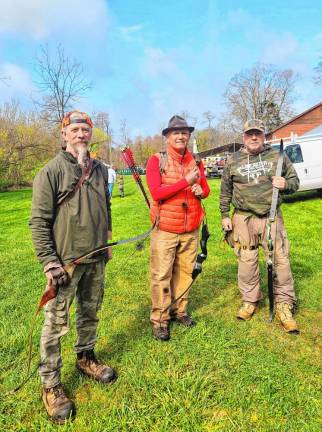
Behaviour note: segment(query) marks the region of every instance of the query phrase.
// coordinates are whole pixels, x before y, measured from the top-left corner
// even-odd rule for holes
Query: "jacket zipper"
[[[182,205],[183,206],[185,211],[184,222],[184,232],[186,232],[187,228],[187,220],[188,202],[188,192],[187,190],[185,191],[186,197],[186,198]],[[182,175],[184,178],[184,172],[183,161],[181,161],[182,171]]]
[[[187,205],[188,197],[188,192],[186,189],[186,201],[184,203],[185,212],[184,227],[185,233],[187,229],[187,219],[188,203]]]

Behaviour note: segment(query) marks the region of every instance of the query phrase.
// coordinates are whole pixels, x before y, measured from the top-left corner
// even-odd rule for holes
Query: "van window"
[[[301,148],[299,144],[292,144],[294,145],[290,145],[285,148],[285,152],[289,158],[292,163],[299,163],[303,162],[303,157]]]

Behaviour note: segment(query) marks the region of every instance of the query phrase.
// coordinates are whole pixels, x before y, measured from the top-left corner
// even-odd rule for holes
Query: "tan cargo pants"
[[[238,281],[239,287],[243,301],[254,303],[262,299],[262,293],[260,289],[260,276],[258,259],[259,255],[258,246],[262,245],[265,255],[266,261],[268,258],[268,249],[266,231],[267,218],[262,218],[235,213],[232,220],[233,228],[234,249],[238,259]],[[275,275],[274,280],[274,292],[275,302],[285,302],[292,305],[296,302],[293,279],[289,261],[289,243],[285,229],[281,212],[279,211],[276,221],[272,223],[271,234],[274,246],[273,259],[273,267]]]
[[[189,290],[176,302],[169,308],[172,301],[180,296],[188,287],[192,281],[192,273],[196,259],[198,246],[199,230],[187,233],[177,234],[163,231],[155,228],[151,235],[150,273],[151,281],[151,288],[152,306],[150,318],[152,325],[156,325],[167,326],[171,317],[180,317],[186,315],[187,311],[188,299]]]

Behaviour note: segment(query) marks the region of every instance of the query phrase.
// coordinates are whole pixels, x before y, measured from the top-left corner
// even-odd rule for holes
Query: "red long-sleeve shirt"
[[[184,189],[190,185],[185,178],[182,179],[175,183],[171,185],[161,185],[161,176],[159,164],[159,158],[154,155],[149,160],[147,165],[146,174],[146,178],[149,189],[153,200],[158,201],[162,201],[167,199],[173,196],[178,192]],[[204,173],[204,167],[201,161],[199,165],[200,175],[200,186],[202,187],[203,193],[202,198],[206,198],[209,194],[210,190]]]

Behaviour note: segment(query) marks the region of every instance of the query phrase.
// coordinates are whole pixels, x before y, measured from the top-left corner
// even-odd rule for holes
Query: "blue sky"
[[[48,44],[52,50],[60,42],[68,54],[82,63],[89,79],[93,81],[94,86],[79,103],[78,107],[89,112],[102,110],[109,112],[113,129],[117,140],[121,120],[126,119],[130,136],[158,133],[172,114],[186,110],[197,119],[197,127],[204,127],[202,113],[211,109],[218,119],[225,110],[222,96],[229,79],[241,70],[252,66],[256,62],[270,63],[280,68],[292,68],[301,76],[296,88],[296,111],[300,112],[322,100],[322,87],[317,87],[312,83],[313,70],[322,55],[321,0],[312,0],[306,3],[300,0],[263,2],[259,1],[173,0],[148,1],[138,0],[68,0],[0,0],[1,9],[0,24],[0,75],[12,77],[6,84],[0,83],[0,104],[15,97],[25,107],[32,107],[31,98],[36,96],[34,59],[42,44]]]

